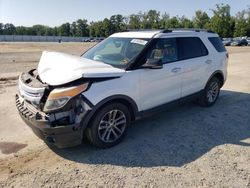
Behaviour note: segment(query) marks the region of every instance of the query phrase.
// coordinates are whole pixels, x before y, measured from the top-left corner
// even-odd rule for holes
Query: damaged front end
[[[46,142],[55,145],[60,148],[64,147],[68,147],[80,144],[82,142],[83,130],[84,128],[82,122],[85,116],[88,114],[92,107],[92,105],[81,93],[88,89],[89,85],[87,81],[82,80],[73,82],[66,85],[56,86],[50,86],[42,82],[36,72],[36,70],[32,70],[27,73],[21,74],[19,78],[19,91],[16,97],[16,105],[20,115],[25,122],[31,127],[35,134]]]

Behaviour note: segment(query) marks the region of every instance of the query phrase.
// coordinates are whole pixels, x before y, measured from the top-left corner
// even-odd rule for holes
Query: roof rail
[[[123,31],[126,32],[135,32],[148,31],[157,31],[161,32],[163,30],[161,29],[127,29]]]
[[[175,31],[191,31],[198,32],[202,32],[215,33],[213,31],[209,29],[205,29],[193,28],[168,28],[163,30],[162,29],[161,33],[167,33]]]
[[[159,33],[169,33],[175,31],[186,31],[201,32],[216,33],[209,29],[192,28],[167,28],[165,29],[127,29],[123,31],[126,32],[134,32],[149,31],[159,31]]]

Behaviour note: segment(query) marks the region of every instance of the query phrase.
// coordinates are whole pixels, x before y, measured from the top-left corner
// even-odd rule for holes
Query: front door
[[[145,61],[147,61],[150,59],[159,59],[163,64],[162,69],[156,69],[142,68],[137,70],[140,75],[139,83],[140,91],[140,104],[139,106],[140,110],[146,110],[175,100],[180,98],[181,94],[181,79],[182,69],[181,62],[177,61],[177,53],[176,38],[161,38],[156,40],[158,41],[147,51]]]

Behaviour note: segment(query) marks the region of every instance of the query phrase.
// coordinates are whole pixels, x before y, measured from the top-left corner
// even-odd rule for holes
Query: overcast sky
[[[186,15],[189,19],[193,17],[196,10],[201,10],[205,11],[210,15],[212,14],[211,9],[213,9],[217,3],[229,4],[231,7],[231,14],[234,15],[239,11],[249,8],[250,0],[177,0],[173,1],[167,0],[116,0],[48,0],[0,0],[0,22],[5,23],[12,23],[15,25],[19,25],[30,26],[36,24],[41,24],[51,26],[58,26],[66,22],[72,22],[80,18],[84,18],[90,21],[95,21],[104,19],[105,17],[109,18],[112,15],[117,14],[121,14],[125,16],[142,11],[146,11],[153,9],[160,11],[162,13],[166,12],[173,16],[180,15],[178,16]]]

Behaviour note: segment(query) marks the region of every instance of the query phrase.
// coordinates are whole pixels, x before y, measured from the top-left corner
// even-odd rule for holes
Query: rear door
[[[211,73],[210,73],[212,69],[212,64],[213,62],[211,58],[209,58],[209,54],[207,49],[200,38],[198,37],[179,37],[177,38],[178,50],[178,57],[181,63],[182,71],[181,95],[181,97],[187,96],[191,94],[195,93],[203,89],[208,77]]]

